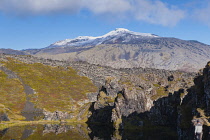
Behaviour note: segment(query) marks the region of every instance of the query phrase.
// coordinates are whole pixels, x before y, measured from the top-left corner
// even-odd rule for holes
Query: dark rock
[[[10,121],[10,120],[6,113],[0,113],[0,121]]]
[[[168,77],[168,81],[173,81],[174,80],[174,76],[172,75]]]
[[[58,111],[53,112],[43,111],[44,116],[44,120],[57,120],[62,121],[60,120],[72,119],[70,118],[74,117],[66,112]]]

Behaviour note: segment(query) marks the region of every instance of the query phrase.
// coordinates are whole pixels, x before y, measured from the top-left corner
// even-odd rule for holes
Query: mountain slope
[[[0,119],[2,112],[7,114],[10,120],[27,120],[31,121],[41,119],[43,119],[43,115],[47,121],[53,116],[55,120],[60,118],[53,114],[58,114],[66,119],[74,119],[80,115],[80,120],[86,118],[82,118],[85,113],[88,112],[87,110],[91,103],[89,102],[88,98],[88,94],[93,94],[97,92],[97,88],[92,82],[89,78],[83,76],[79,76],[75,70],[70,67],[52,66],[45,65],[41,63],[39,59],[32,58],[31,56],[26,56],[4,55],[0,54],[0,79],[1,87],[0,85],[1,99],[0,98],[1,103],[0,106],[4,106],[0,108]],[[5,108],[9,108],[10,113],[9,114],[5,112]],[[43,60],[42,62],[48,62]],[[82,112],[79,115],[78,112]]]
[[[113,106],[118,93],[121,93],[124,89],[129,90],[135,90],[134,94],[139,94],[139,100],[144,104],[140,108],[144,107],[148,110],[152,105],[152,101],[162,97],[167,96],[169,92],[173,92],[181,88],[184,89],[192,85],[192,79],[196,73],[188,73],[175,71],[171,71],[151,69],[144,69],[140,68],[136,69],[114,69],[110,67],[106,67],[80,62],[55,61],[48,59],[42,59],[26,55],[10,55],[0,54],[0,84],[1,82],[0,90],[1,94],[0,113],[0,120],[27,120],[31,121],[38,120],[70,120],[85,121],[91,116],[91,109],[94,102],[98,101],[94,106],[96,107]],[[173,82],[169,81],[167,77],[172,77]],[[96,117],[99,119],[102,117]]]
[[[206,62],[210,59],[210,46],[196,41],[187,41],[174,38],[159,37],[159,36],[151,34],[133,32],[126,29],[119,28],[106,34],[102,36],[96,37],[90,37],[86,36],[73,39],[69,39],[52,44],[48,47],[38,50],[24,50],[27,52],[35,55],[41,57],[55,59],[59,60],[80,61],[86,61],[93,64],[97,64],[114,67],[115,68],[130,68],[135,67],[152,68],[172,70],[179,70],[193,72],[197,71],[205,66]]]
[[[16,50],[10,49],[0,49],[0,54],[4,54],[2,53],[7,54],[23,55],[27,55],[29,54],[23,51]]]

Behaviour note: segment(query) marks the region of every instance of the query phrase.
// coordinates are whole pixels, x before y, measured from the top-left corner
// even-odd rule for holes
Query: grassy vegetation
[[[73,69],[69,67],[66,69],[62,67],[57,67],[47,66],[40,63],[27,64],[11,58],[8,58],[8,62],[1,62],[4,66],[16,73],[20,76],[24,83],[28,85],[35,90],[36,94],[31,95],[31,100],[35,105],[36,107],[45,109],[52,112],[57,110],[62,111],[71,111],[71,106],[77,107],[76,106],[74,101],[78,101],[86,98],[86,93],[96,92],[97,88],[93,84],[87,77],[77,75],[77,72]],[[6,89],[13,84],[8,84]],[[5,77],[2,73],[0,77]],[[8,94],[7,90],[4,94]],[[18,101],[23,102],[23,99]],[[22,90],[23,92],[23,88],[18,88]],[[10,97],[14,97],[13,95]],[[5,100],[8,101],[8,99]],[[11,80],[14,81],[16,80]],[[12,105],[11,106],[13,109]]]
[[[118,82],[121,84],[123,84],[129,86],[133,86],[133,84],[130,80],[126,79],[120,79],[122,80]]]
[[[107,77],[106,80],[106,84],[110,84],[113,79],[114,81],[114,77]]]
[[[185,95],[185,93],[181,93],[180,96],[180,98],[183,98]]]
[[[156,87],[160,87],[160,85],[158,84],[152,84]]]
[[[152,100],[155,100],[161,97],[166,96],[168,95],[168,91],[165,91],[165,88],[159,85],[159,86],[156,90],[157,94],[156,94],[152,96],[151,97]]]
[[[115,99],[116,98],[111,97],[106,95],[106,92],[105,94],[102,90],[99,94],[99,98],[98,99],[99,103],[105,105],[106,106],[110,104],[108,103],[114,103]]]
[[[210,122],[207,120],[210,119],[210,116],[206,116],[204,110],[200,108],[197,108],[197,110],[199,113],[201,117],[200,117],[204,122],[205,125],[210,126]]]
[[[113,133],[113,138],[115,138],[117,140],[121,140],[122,139],[122,135],[121,137],[119,130],[115,130]]]
[[[117,118],[117,119],[118,120],[114,121],[113,126],[117,131],[120,127],[121,122],[122,124],[122,119],[121,118]]]
[[[19,120],[24,119],[20,116],[21,111],[24,107],[26,99],[26,94],[24,93],[24,89],[22,84],[21,83],[18,79],[9,79],[7,75],[2,71],[0,71],[0,96],[1,94],[0,103],[0,113],[2,114],[6,112],[10,119],[17,119]]]
[[[11,109],[5,107],[4,105],[0,104],[0,116],[3,115],[7,115],[7,117],[11,120],[24,120],[25,118],[24,117],[20,115],[20,111],[16,112],[11,110]]]

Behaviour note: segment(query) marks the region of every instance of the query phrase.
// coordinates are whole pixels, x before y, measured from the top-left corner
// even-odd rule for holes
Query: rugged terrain
[[[97,87],[86,77],[77,75],[76,71],[69,67],[61,67],[58,65],[51,66],[42,64],[37,62],[44,62],[43,60],[39,59],[32,58],[31,56],[17,56],[13,55],[9,56],[5,55],[1,55],[1,64],[0,68],[1,72],[1,84],[0,88],[1,92],[1,105],[2,107],[1,112],[5,112],[3,116],[5,116],[3,120],[37,120],[41,119],[50,120],[67,120],[74,119],[83,120],[87,119],[88,106],[91,106],[88,98],[88,94],[93,94],[97,92]],[[53,62],[49,64],[53,65]]]
[[[49,58],[57,60],[80,61],[86,61],[91,64],[97,64],[105,66],[109,66],[115,68],[131,68],[135,67],[150,68],[162,69],[173,70],[179,70],[191,72],[196,72],[201,68],[205,67],[206,61],[210,59],[210,46],[196,41],[188,41],[175,38],[166,37],[162,37],[155,35],[147,33],[139,33],[120,28],[119,28],[102,36],[95,37],[87,36],[81,36],[74,39],[68,39],[54,43],[47,47],[42,49],[31,49],[23,51],[32,55],[33,55],[45,58]]]
[[[58,120],[63,122],[68,121],[83,122],[87,122],[89,127],[93,133],[99,130],[95,124],[107,125],[109,128],[119,130],[142,129],[142,127],[159,126],[167,126],[175,129],[180,137],[185,139],[193,134],[191,121],[193,118],[202,118],[205,122],[205,126],[209,125],[208,121],[209,117],[209,85],[210,81],[209,76],[210,66],[209,62],[205,68],[198,73],[192,73],[177,71],[172,71],[143,68],[126,68],[116,69],[77,61],[77,62],[62,61],[38,58],[33,56],[25,55],[10,55],[0,54],[0,79],[1,84],[0,88],[1,94],[0,117],[2,121],[23,120]],[[204,138],[208,129],[205,129]]]

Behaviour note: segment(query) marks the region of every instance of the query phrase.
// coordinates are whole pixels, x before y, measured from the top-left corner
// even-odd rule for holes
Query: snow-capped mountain
[[[102,36],[95,37],[89,36],[80,36],[76,38],[72,39],[68,39],[61,41],[59,41],[55,43],[50,45],[48,48],[60,47],[77,46],[91,46],[96,45],[109,43],[106,41],[112,41],[112,43],[117,43],[113,41],[121,41],[121,43],[127,43],[133,38],[146,38],[159,37],[157,36],[152,34],[146,33],[141,33],[130,31],[127,29],[122,28],[118,28]],[[123,40],[121,39],[124,38]],[[129,39],[128,37],[129,35]]]
[[[207,62],[210,61],[210,46],[196,41],[188,41],[175,38],[159,37],[159,36],[147,33],[139,33],[127,30],[128,29],[119,28],[102,36],[95,37],[87,36],[81,36],[74,39],[68,39],[54,43],[47,47],[42,49],[30,50],[24,50],[28,53],[35,55],[39,57],[55,59],[59,60],[78,61],[86,61],[93,64],[97,64],[114,67],[115,68],[131,68],[135,67],[152,68],[172,70],[179,70],[186,71],[195,72],[204,67]]]

